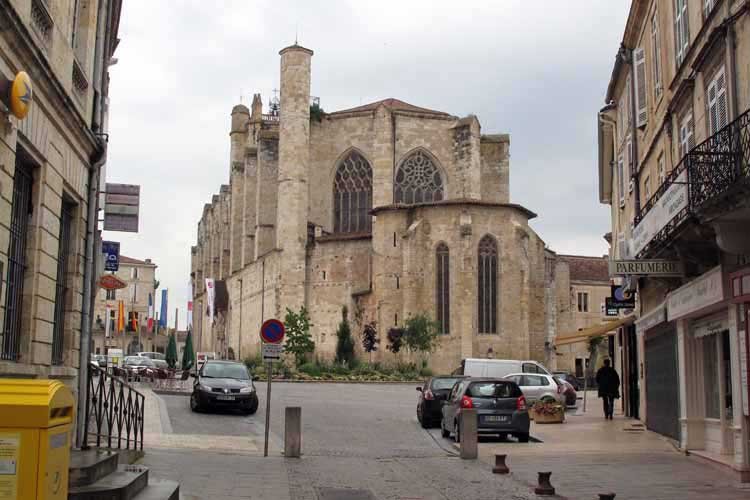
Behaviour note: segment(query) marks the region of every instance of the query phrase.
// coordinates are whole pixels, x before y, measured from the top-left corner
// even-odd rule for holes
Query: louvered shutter
[[[678,66],[683,60],[686,55],[689,42],[689,21],[687,9],[687,0],[675,0],[675,18],[674,23],[676,57]]]
[[[686,153],[693,149],[695,146],[694,131],[694,127],[693,114],[691,113],[687,117],[686,134],[687,149]]]
[[[635,169],[634,168],[633,145],[632,141],[628,138],[627,148],[626,171],[627,177],[629,180],[629,192],[632,192],[633,188],[633,184],[632,177],[634,174]]]
[[[629,130],[632,120],[632,115],[631,117],[632,109],[632,101],[631,80],[630,75],[627,76],[626,83],[626,99],[627,105],[625,111],[626,117],[626,121]]]
[[[716,0],[704,0],[703,4],[704,17],[707,18],[710,14],[713,8],[715,1]]]
[[[717,118],[717,103],[716,80],[710,82],[707,91],[707,98],[709,126],[709,132],[712,136],[717,130],[718,123]]]
[[[646,125],[648,117],[647,108],[646,70],[645,51],[642,47],[634,50],[634,64],[636,84],[635,88],[637,109],[636,114],[636,126],[641,127]]]
[[[726,77],[724,67],[722,67],[717,74],[715,79],[716,83],[716,88],[717,126],[717,131],[720,130],[729,123],[726,86]]]
[[[624,203],[625,184],[624,163],[621,155],[618,160],[618,193],[621,204],[623,201]]]

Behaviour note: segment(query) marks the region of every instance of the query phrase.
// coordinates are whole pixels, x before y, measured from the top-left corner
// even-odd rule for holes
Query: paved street
[[[524,499],[537,497],[532,493],[537,471],[550,470],[559,496],[572,499],[596,498],[598,492],[615,491],[618,499],[645,500],[661,499],[714,500],[750,497],[750,489],[740,487],[722,472],[678,453],[660,437],[646,431],[634,429],[633,422],[618,416],[613,423],[602,420],[600,406],[592,404],[586,416],[569,416],[565,426],[534,426],[531,431],[545,442],[525,444],[482,438],[479,461],[463,461],[456,457],[457,449],[451,441],[440,438],[439,429],[422,430],[415,418],[416,391],[412,385],[276,383],[273,388],[271,456],[262,458],[265,384],[258,384],[262,404],[253,417],[231,412],[192,414],[185,396],[161,396],[169,419],[164,425],[167,440],[149,451],[144,461],[159,476],[180,481],[184,498],[327,500],[340,489],[347,489],[347,499]],[[282,458],[283,408],[294,405],[303,407],[303,459]],[[499,476],[489,473],[495,452],[508,453],[512,475]],[[199,449],[171,449],[170,444],[178,444]]]

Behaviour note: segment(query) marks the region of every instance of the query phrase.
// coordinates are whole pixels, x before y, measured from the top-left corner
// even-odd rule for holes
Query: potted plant
[[[562,405],[554,401],[536,401],[530,409],[530,416],[534,421],[536,423],[560,423],[564,422],[565,416],[565,410]]]

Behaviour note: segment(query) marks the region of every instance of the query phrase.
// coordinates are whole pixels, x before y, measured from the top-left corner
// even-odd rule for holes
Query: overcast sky
[[[299,43],[315,51],[312,63],[312,94],[320,97],[322,108],[329,112],[391,97],[459,116],[477,114],[484,133],[511,133],[511,200],[539,214],[531,224],[550,248],[560,253],[603,255],[608,250],[602,237],[609,229],[609,210],[598,202],[596,163],[596,113],[601,107],[627,16],[629,0],[541,0],[449,1],[380,0],[374,1],[124,0],[116,65],[111,70],[110,136],[107,181],[141,184],[141,214],[139,234],[105,232],[105,239],[120,241],[123,255],[155,261],[162,288],[169,288],[170,325],[174,324],[174,307],[180,308],[179,326],[184,327],[190,265],[190,246],[195,244],[197,225],[204,204],[228,181],[230,111],[243,94],[247,105],[255,92],[261,92],[265,105],[279,78],[279,50],[299,39]]]

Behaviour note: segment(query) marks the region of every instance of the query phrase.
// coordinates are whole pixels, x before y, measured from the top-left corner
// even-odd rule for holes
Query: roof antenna
[[[295,27],[295,45],[298,45],[298,25],[296,22]]]
[[[239,99],[241,105],[243,102],[243,90],[244,89],[240,88],[240,94]]]

